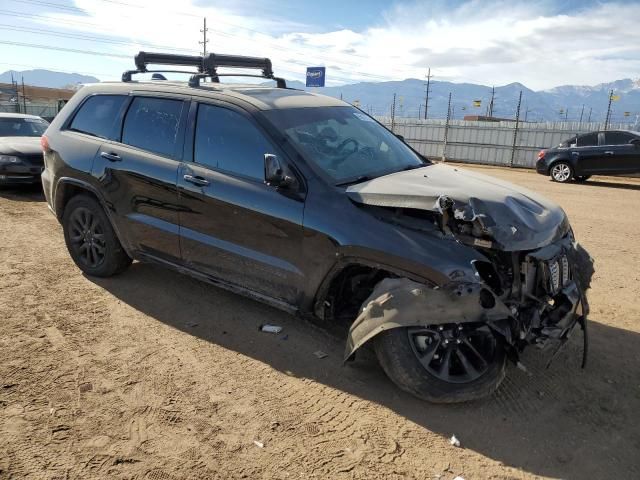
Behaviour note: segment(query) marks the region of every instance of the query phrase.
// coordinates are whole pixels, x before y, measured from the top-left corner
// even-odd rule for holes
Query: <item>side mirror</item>
[[[277,156],[272,154],[264,154],[264,170],[265,182],[267,185],[281,188],[287,188],[293,186],[296,182],[295,178],[285,173],[285,169]]]
[[[395,134],[396,137],[401,140],[401,141],[406,143],[405,140],[404,136],[403,136],[399,134]]]
[[[631,140],[630,141],[629,143],[637,148],[638,147],[640,147],[640,138],[635,138]]]

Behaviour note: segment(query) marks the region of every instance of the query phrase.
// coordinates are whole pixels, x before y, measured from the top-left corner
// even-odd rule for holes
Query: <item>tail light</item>
[[[46,136],[47,135],[42,135],[40,141],[41,148],[44,154],[50,150],[48,139]]]
[[[546,151],[544,150],[542,150],[538,152],[538,160],[542,160],[545,156]]]

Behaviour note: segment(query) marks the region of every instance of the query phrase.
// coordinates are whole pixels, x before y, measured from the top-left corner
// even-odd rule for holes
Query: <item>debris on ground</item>
[[[322,359],[328,357],[328,354],[320,350],[317,351],[313,353],[318,359]]]
[[[253,441],[254,445],[255,445],[259,448],[264,448],[264,443],[256,440]]]
[[[450,439],[450,444],[456,447],[460,447],[460,445],[461,445],[459,440],[455,435],[451,435],[453,436]]]
[[[456,476],[453,480],[465,480],[464,477],[460,476]]]
[[[283,328],[281,326],[266,324],[260,326],[260,331],[267,333],[270,333],[277,334],[281,332]]]

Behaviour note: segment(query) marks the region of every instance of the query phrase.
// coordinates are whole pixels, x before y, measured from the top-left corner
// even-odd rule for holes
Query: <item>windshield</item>
[[[48,125],[46,121],[36,118],[0,118],[0,137],[39,137],[44,133]]]
[[[335,184],[352,183],[369,179],[406,169],[417,168],[426,164],[422,159],[387,129],[356,108],[347,106],[327,107],[301,108],[275,110],[264,112],[266,117],[301,151],[306,159],[312,162],[332,178]]]

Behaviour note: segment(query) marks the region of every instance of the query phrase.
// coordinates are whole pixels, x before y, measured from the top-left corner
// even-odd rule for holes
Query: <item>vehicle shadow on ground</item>
[[[134,263],[125,274],[109,279],[89,279],[133,308],[178,330],[259,361],[289,375],[307,378],[381,405],[424,428],[449,438],[454,433],[461,441],[463,447],[532,474],[565,478],[637,478],[637,460],[640,449],[640,431],[630,425],[640,409],[639,363],[640,335],[590,321],[591,357],[587,370],[581,370],[582,335],[578,332],[547,371],[544,366],[550,355],[532,348],[522,357],[529,374],[510,366],[505,381],[491,398],[466,404],[444,405],[428,404],[398,390],[384,375],[370,351],[359,352],[355,362],[342,365],[344,340],[311,323],[242,297],[153,265]],[[274,323],[285,328],[279,336],[260,332],[259,324]],[[330,355],[321,360],[312,354],[319,349]]]
[[[612,182],[604,180],[595,180],[591,179],[587,181],[580,184],[585,187],[603,187],[619,189],[630,190],[635,190],[640,191],[640,184],[636,183],[624,183]]]
[[[12,186],[0,186],[0,197],[16,201],[31,202],[44,202],[45,199],[41,184],[34,184],[36,185]]]

